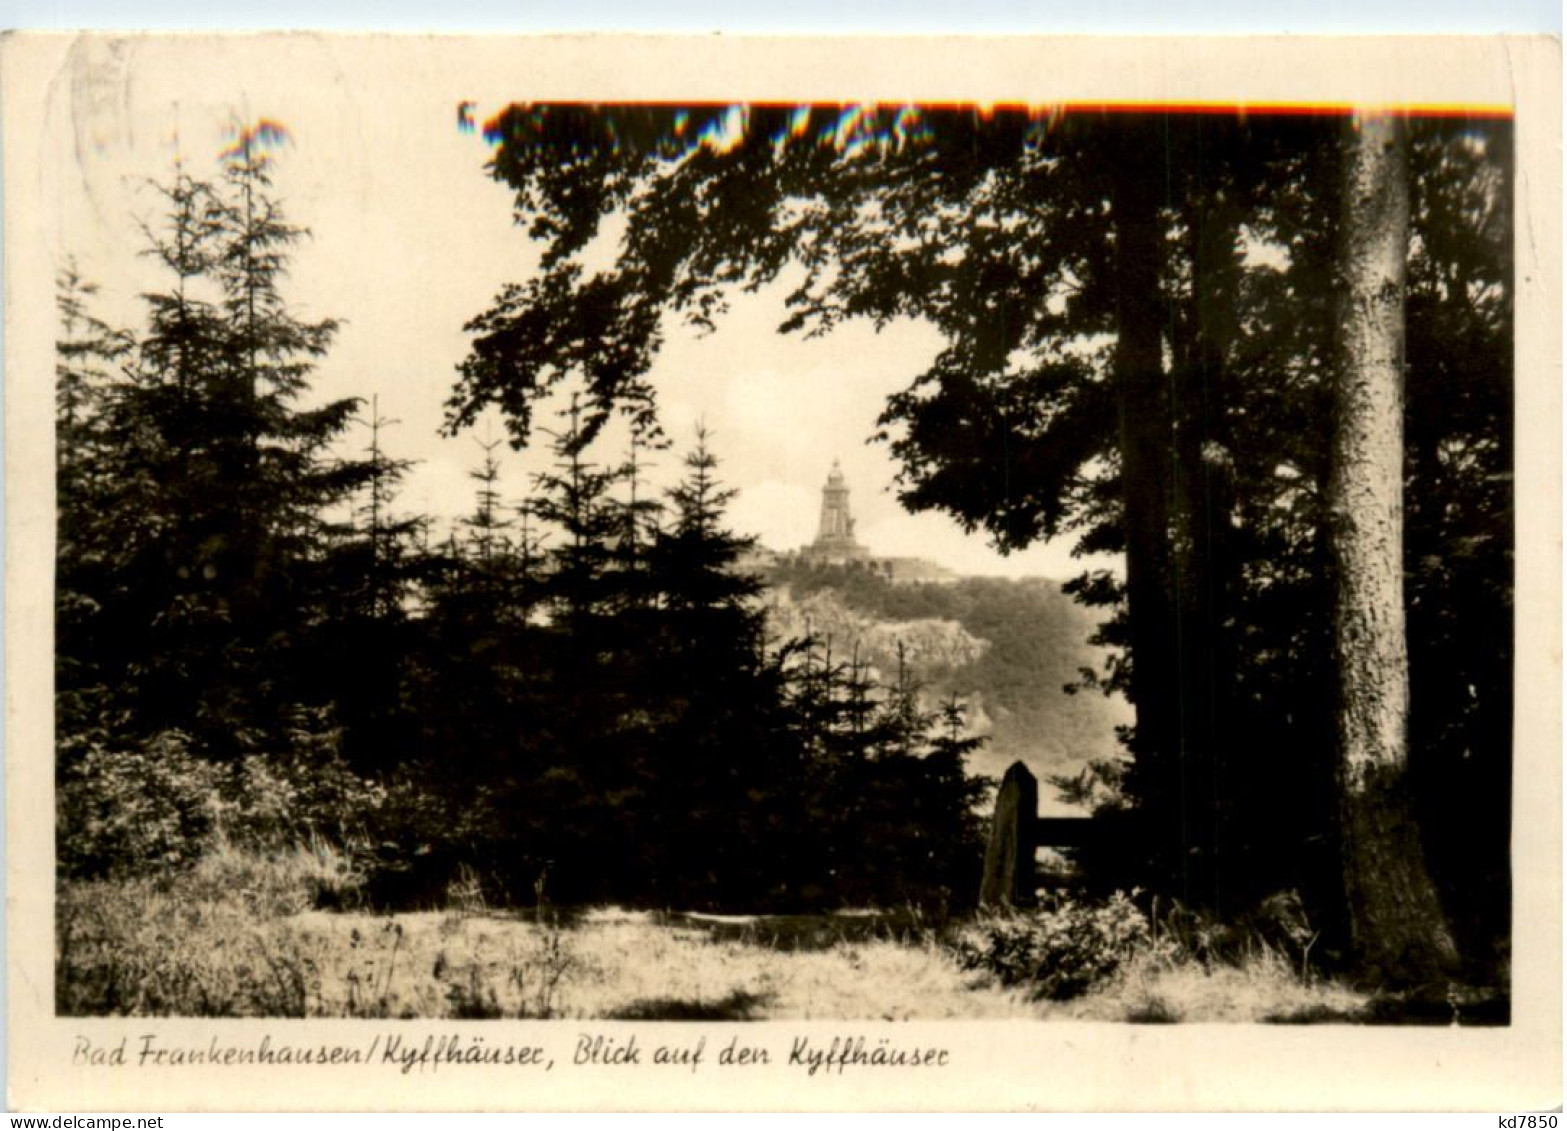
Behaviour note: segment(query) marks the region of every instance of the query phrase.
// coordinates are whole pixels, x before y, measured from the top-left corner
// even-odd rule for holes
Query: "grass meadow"
[[[1370,999],[1264,946],[1229,961],[1199,960],[1145,926],[1126,905],[1119,918],[1100,908],[1091,920],[1073,909],[1042,921],[1016,918],[929,923],[914,911],[782,916],[723,916],[599,907],[503,909],[489,906],[475,877],[459,877],[439,908],[388,914],[353,908],[356,878],[347,860],[322,845],[263,855],[220,846],[188,871],[161,878],[61,882],[56,917],[56,1002],[61,1015],[244,1016],[363,1018],[549,1018],[649,1020],[960,1019],[1074,1019],[1141,1022],[1218,1021],[1253,1022],[1353,1021],[1367,1019]],[[1052,978],[1062,969],[1089,973],[1070,985]],[[1098,935],[1077,928],[1099,923]]]

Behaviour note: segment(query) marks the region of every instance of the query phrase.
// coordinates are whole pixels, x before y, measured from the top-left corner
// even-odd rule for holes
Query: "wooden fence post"
[[[1034,861],[1038,807],[1038,781],[1020,760],[1012,764],[1005,773],[999,790],[985,858],[980,900],[982,906],[1025,907],[1033,902],[1035,874]]]

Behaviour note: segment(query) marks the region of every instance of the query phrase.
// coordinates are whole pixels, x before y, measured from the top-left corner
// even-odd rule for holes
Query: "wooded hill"
[[[1022,760],[1041,778],[1077,774],[1090,762],[1123,756],[1116,731],[1131,722],[1131,710],[1121,695],[1105,696],[1098,688],[1082,687],[1083,669],[1099,670],[1107,652],[1092,642],[1101,619],[1066,595],[1055,579],[966,577],[949,584],[898,585],[854,567],[784,563],[763,575],[772,590],[768,598],[769,623],[776,635],[818,633],[846,657],[856,649],[880,672],[896,671],[898,642],[904,644],[907,661],[931,704],[955,695],[970,705],[971,731],[989,739],[969,755],[968,768],[973,773],[996,779],[1012,761]],[[1044,791],[1042,808],[1068,811],[1053,789]]]

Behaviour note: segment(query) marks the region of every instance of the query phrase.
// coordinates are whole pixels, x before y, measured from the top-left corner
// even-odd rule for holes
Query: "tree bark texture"
[[[1426,866],[1407,783],[1408,672],[1403,575],[1403,483],[1404,311],[1409,222],[1407,141],[1403,122],[1380,114],[1347,123],[1340,180],[1339,280],[1341,305],[1337,322],[1336,410],[1329,487],[1330,542],[1335,572],[1334,642],[1337,679],[1337,738],[1343,874],[1354,945],[1367,970],[1396,983],[1413,984],[1444,977],[1456,967],[1456,950]]]

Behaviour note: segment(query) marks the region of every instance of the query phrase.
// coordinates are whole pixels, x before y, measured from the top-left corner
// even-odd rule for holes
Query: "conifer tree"
[[[426,525],[424,519],[394,514],[398,485],[414,462],[388,455],[382,433],[400,422],[380,415],[378,397],[372,394],[368,416],[359,418],[359,423],[370,432],[365,451],[365,482],[354,516],[364,544],[365,612],[371,620],[400,617],[411,580],[408,569],[414,542]]]
[[[63,738],[103,727],[111,695],[103,682],[101,633],[103,606],[120,553],[118,533],[105,520],[105,512],[123,486],[119,479],[107,417],[120,367],[131,345],[128,336],[102,322],[91,310],[98,287],[82,278],[72,260],[57,275],[56,306],[60,321],[56,346],[56,449],[57,557],[55,581],[56,729]]]
[[[290,309],[282,292],[291,251],[308,233],[287,221],[272,189],[273,152],[290,140],[283,127],[263,119],[252,127],[234,125],[232,143],[222,154],[220,253],[213,271],[222,298],[224,367],[209,387],[210,409],[221,426],[213,445],[229,490],[235,548],[248,557],[259,586],[275,581],[279,591],[290,587],[288,563],[319,560],[324,509],[348,497],[372,472],[363,462],[333,459],[329,448],[348,427],[360,402],[347,397],[308,409],[298,407],[317,360],[327,352],[338,328],[335,319],[305,320]],[[292,596],[305,600],[319,600],[301,590]]]
[[[514,589],[513,601],[521,624],[529,625],[539,601],[544,582],[543,570],[547,556],[547,539],[539,524],[537,506],[531,497],[514,506],[516,535]]]
[[[663,508],[658,500],[646,494],[645,475],[651,465],[641,457],[651,445],[640,427],[633,426],[628,442],[626,458],[620,469],[618,478],[625,488],[625,498],[619,502],[619,533],[615,550],[615,567],[618,571],[626,605],[633,611],[641,609],[655,598],[654,583],[649,575],[649,552],[658,535],[658,522]]]
[[[759,579],[740,568],[740,558],[754,543],[729,529],[724,515],[736,492],[721,483],[710,431],[701,425],[683,459],[686,474],[666,493],[668,519],[648,553],[649,578],[659,606],[644,622],[650,627],[639,685],[645,690],[645,715],[658,720],[650,768],[657,780],[649,799],[650,823],[664,844],[657,879],[662,888],[713,904],[789,891],[788,874],[811,849],[798,842],[805,780],[800,747],[789,727],[779,669],[766,653]]]
[[[59,319],[59,336],[56,341],[56,442],[57,492],[65,506],[79,501],[81,490],[77,478],[88,469],[103,439],[98,435],[111,385],[118,377],[118,366],[132,345],[129,336],[106,325],[90,309],[100,288],[82,277],[73,258],[59,271],[56,281],[56,308]]]
[[[920,701],[922,687],[909,665],[905,642],[900,638],[895,644],[896,666],[893,682],[885,687],[879,712],[876,754],[882,757],[911,757],[917,754],[934,717],[922,709]]]
[[[473,513],[460,522],[467,529],[465,594],[476,604],[475,610],[481,617],[494,617],[500,613],[498,605],[509,597],[509,580],[511,548],[508,532],[512,524],[503,507],[499,462],[495,454],[500,442],[489,440],[479,443],[483,456],[480,465],[469,472],[469,478],[476,483]]]
[[[103,625],[97,659],[122,693],[130,727],[145,734],[173,727],[195,731],[210,750],[232,752],[286,736],[297,705],[316,695],[298,658],[309,626],[322,620],[331,601],[322,588],[328,508],[343,503],[364,477],[362,465],[333,458],[328,449],[349,421],[355,402],[345,399],[305,411],[297,408],[314,361],[330,343],[334,323],[301,321],[281,294],[291,248],[305,233],[287,224],[271,195],[268,151],[284,141],[283,131],[266,123],[237,131],[217,184],[196,179],[179,166],[159,194],[166,212],[145,227],[149,254],[172,277],[168,289],[146,295],[147,325],[105,407],[103,430],[113,489],[94,520],[117,549],[113,575],[101,598]]]
[[[747,610],[749,600],[760,592],[760,581],[739,568],[740,557],[755,546],[755,539],[739,536],[723,526],[723,514],[737,492],[721,485],[717,478],[718,460],[710,445],[711,434],[705,426],[697,426],[693,447],[684,457],[686,476],[667,493],[672,522],[657,540],[655,551],[660,593],[667,609],[685,614],[735,614]],[[749,627],[754,630],[757,621],[752,616]]]
[[[601,620],[613,607],[614,585],[612,566],[620,520],[609,494],[619,475],[591,461],[585,451],[592,437],[584,430],[578,396],[573,395],[565,412],[566,428],[551,433],[554,467],[534,479],[534,513],[559,532],[559,541],[553,549],[548,591],[554,615],[578,643],[590,647]]]
[[[316,586],[328,598],[322,615],[308,626],[308,682],[334,705],[336,718],[345,730],[344,751],[352,764],[381,773],[413,755],[408,737],[414,733],[404,689],[421,630],[410,617],[422,564],[418,542],[428,532],[425,519],[397,512],[398,487],[412,461],[389,455],[385,433],[398,422],[380,415],[378,397],[371,396],[368,411],[353,420],[367,434],[361,451],[363,482],[352,499],[346,523],[333,528]]]

